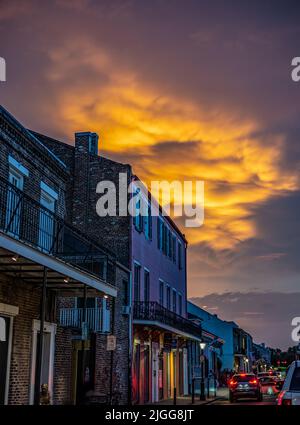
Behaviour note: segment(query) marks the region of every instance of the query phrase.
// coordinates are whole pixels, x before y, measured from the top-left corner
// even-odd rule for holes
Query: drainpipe
[[[81,363],[81,387],[80,394],[81,394],[79,402],[81,403],[83,400],[84,394],[85,374],[85,370],[84,366],[85,362],[85,340],[83,337],[83,331],[82,334],[82,342],[81,346],[82,350]],[[83,306],[82,327],[82,331],[86,329],[87,309],[87,287],[85,283],[84,288],[84,295]],[[84,322],[84,327],[83,325]]]
[[[112,405],[113,386],[113,372],[114,354],[114,350],[111,350],[110,369],[110,397],[109,395],[110,401],[110,405]],[[116,334],[115,333],[115,299],[113,296],[112,301],[112,314],[111,327],[112,335]]]
[[[133,315],[132,294],[132,273],[129,273],[129,289],[128,287],[129,295],[129,302],[130,310],[128,320],[128,374],[128,405],[132,405],[132,364],[133,358],[132,360],[133,354]]]
[[[133,345],[133,295],[132,270],[132,255],[133,245],[132,241],[133,225],[132,218],[129,214],[129,238],[128,242],[129,258],[129,289],[128,287],[129,293],[129,303],[130,309],[128,323],[128,339],[129,337],[128,346],[128,405],[132,405],[132,381]],[[129,174],[128,183],[131,183],[132,179],[132,170],[130,165],[128,168]],[[131,198],[131,195],[128,193],[128,202]]]
[[[34,403],[35,405],[39,405],[40,403],[41,379],[42,363],[44,332],[45,314],[46,304],[47,279],[47,269],[48,268],[44,267],[43,274],[43,284],[41,297],[40,316],[40,334],[39,341],[37,349],[36,370],[35,388]]]

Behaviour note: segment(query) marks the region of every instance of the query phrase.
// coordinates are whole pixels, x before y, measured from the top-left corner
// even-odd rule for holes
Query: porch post
[[[84,338],[83,331],[85,332],[86,323],[87,319],[87,286],[88,285],[84,284],[84,289],[83,310],[81,327],[82,337],[81,347],[82,351],[81,362],[81,374],[80,385],[81,387],[79,392],[80,394],[80,398],[79,403],[81,404],[84,400],[85,392],[84,394],[85,384],[85,345],[86,343]]]
[[[110,384],[109,397],[110,405],[112,405],[113,395],[113,380],[114,360],[114,352],[115,351],[111,350],[110,369]],[[113,297],[111,304],[112,313],[111,330],[113,336],[115,332],[115,300]]]
[[[36,368],[35,379],[35,387],[34,385],[35,391],[34,404],[39,406],[40,402],[41,380],[42,362],[43,348],[44,334],[45,312],[46,302],[47,280],[47,269],[48,268],[44,267],[43,274],[43,284],[41,297],[40,314],[40,323],[39,342],[37,348]]]

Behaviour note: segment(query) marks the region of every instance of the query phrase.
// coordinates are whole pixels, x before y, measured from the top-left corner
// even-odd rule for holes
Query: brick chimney
[[[96,155],[98,155],[98,143],[99,137],[97,133],[89,132],[78,132],[76,133],[75,134],[75,149],[81,153],[91,154]]]

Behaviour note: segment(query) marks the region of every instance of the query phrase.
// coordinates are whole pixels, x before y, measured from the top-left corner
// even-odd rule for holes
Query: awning
[[[80,269],[73,265],[69,264],[63,260],[45,253],[26,244],[10,237],[10,236],[0,232],[0,271],[9,275],[18,277],[25,281],[32,283],[41,284],[43,277],[43,271],[46,266],[48,270],[47,277],[47,287],[50,289],[67,291],[79,289],[85,285],[93,289],[114,297],[117,297],[117,289],[113,286],[89,273]]]

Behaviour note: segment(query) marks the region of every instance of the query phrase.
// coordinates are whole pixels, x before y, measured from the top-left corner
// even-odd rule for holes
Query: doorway
[[[53,393],[53,380],[54,360],[55,344],[56,324],[45,322],[44,326],[43,341],[42,355],[41,364],[41,384],[47,384],[50,396],[50,403],[52,403]],[[40,339],[40,320],[34,320],[33,325],[32,350],[31,378],[30,393],[30,404],[34,404],[37,387],[36,389],[37,381],[36,383],[37,376],[36,371],[38,346]]]
[[[72,400],[73,404],[79,405],[84,403],[86,396],[87,392],[94,389],[95,363],[95,342],[94,335],[92,335],[90,340],[73,340],[72,363]]]

